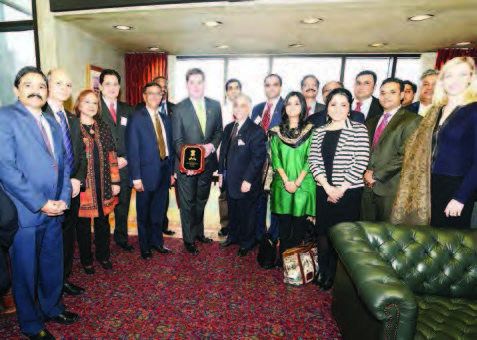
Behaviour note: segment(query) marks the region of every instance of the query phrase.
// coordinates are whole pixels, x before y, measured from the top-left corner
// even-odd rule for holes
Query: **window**
[[[277,57],[273,59],[273,72],[281,76],[283,80],[282,97],[286,97],[287,94],[292,91],[301,91],[301,81],[304,76],[309,75],[313,75],[317,77],[320,82],[318,101],[322,102],[321,90],[323,85],[328,81],[340,81],[341,63],[341,58],[307,57],[298,58],[290,57]]]
[[[420,85],[420,77],[422,72],[421,69],[421,60],[416,58],[398,58],[396,68],[395,78],[396,77],[402,80],[408,80],[414,83],[418,86]]]
[[[382,81],[391,76],[392,66],[392,58],[379,58],[381,57],[373,58],[353,58],[351,57],[346,59],[344,82],[344,86],[353,93],[356,75],[365,70],[370,70],[376,73],[377,77],[377,81],[374,93],[375,96],[379,93],[379,89]]]
[[[0,22],[11,21],[17,21],[32,20],[32,9],[31,0],[10,0],[5,3],[0,3]]]
[[[227,79],[235,78],[241,81],[243,93],[251,97],[253,106],[266,100],[264,92],[264,85],[263,80],[269,72],[269,58],[238,58],[236,59],[229,59],[227,71]]]

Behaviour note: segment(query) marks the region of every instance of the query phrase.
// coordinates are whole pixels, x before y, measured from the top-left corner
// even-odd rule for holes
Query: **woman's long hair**
[[[95,92],[91,89],[83,89],[78,95],[76,100],[74,104],[73,112],[79,119],[81,114],[79,110],[79,106],[86,96],[90,94],[93,94],[98,100],[97,114],[93,117],[96,120],[100,120],[102,116],[101,105],[101,100]]]
[[[307,106],[305,98],[302,93],[296,91],[292,91],[285,98],[281,113],[281,122],[279,126],[281,135],[287,134],[291,130],[289,126],[289,118],[286,109],[288,103],[292,97],[297,97],[300,103],[301,107],[301,111],[299,117],[299,121],[298,126],[296,130],[297,132],[301,132],[303,128],[307,125],[306,115],[307,111]]]

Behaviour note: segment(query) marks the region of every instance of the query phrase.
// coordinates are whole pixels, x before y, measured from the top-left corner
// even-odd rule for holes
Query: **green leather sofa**
[[[396,226],[386,223],[355,222],[339,224],[333,227],[330,236],[339,258],[333,293],[332,310],[344,340],[355,339],[359,340],[390,339],[406,340],[415,339],[456,339],[477,340],[477,231],[461,231],[414,226]]]

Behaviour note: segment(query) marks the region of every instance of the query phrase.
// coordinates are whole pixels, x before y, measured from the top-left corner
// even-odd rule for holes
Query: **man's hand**
[[[175,183],[175,178],[172,174],[171,176],[171,185],[172,187]]]
[[[374,184],[376,181],[377,180],[373,179],[373,171],[367,169],[364,175],[364,179],[363,177],[366,186],[369,186],[367,187],[372,188]]]
[[[71,179],[72,191],[72,196],[73,198],[77,196],[80,192],[81,182],[78,180],[73,178]]]
[[[212,143],[207,144],[201,145],[204,147],[205,151],[205,158],[206,158],[214,151],[214,147]]]
[[[223,174],[219,174],[219,187],[222,188],[223,184]]]
[[[118,185],[112,185],[112,188],[113,196],[117,196],[119,194],[120,190],[120,186]]]
[[[193,176],[197,174],[193,171],[187,171],[186,174],[188,176]]]
[[[124,168],[128,164],[127,160],[123,157],[119,157],[117,158],[118,164],[118,168],[120,169]]]
[[[452,199],[448,204],[445,210],[446,217],[457,217],[461,215],[464,206],[465,205],[461,203],[454,199]]]
[[[57,216],[62,215],[65,209],[66,209],[66,205],[64,202],[60,201],[56,201],[48,200],[46,204],[41,208],[41,211],[48,216]],[[60,202],[62,203],[64,204],[60,204]]]
[[[244,180],[242,183],[241,187],[241,191],[242,193],[246,193],[250,191],[251,187],[251,183],[248,182]]]
[[[142,180],[133,180],[133,185],[134,189],[138,192],[142,192],[144,190],[142,182]]]

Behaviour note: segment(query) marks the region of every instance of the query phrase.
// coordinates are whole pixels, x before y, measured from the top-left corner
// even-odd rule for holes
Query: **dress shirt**
[[[227,126],[227,125],[233,121],[234,121],[233,110],[233,102],[227,99],[226,99],[222,109],[222,115],[223,127]]]
[[[32,115],[35,119],[38,124],[41,124],[46,133],[46,136],[50,145],[53,156],[55,158],[54,154],[55,152],[53,138],[50,126],[45,116],[41,120],[41,116],[44,114],[41,111],[39,114],[33,113],[29,110],[28,110]],[[40,131],[41,135],[42,134],[44,132]],[[40,129],[40,126],[37,127]]]
[[[353,105],[353,110],[358,111],[356,108],[359,101],[361,102],[361,107],[359,111],[365,116],[365,120],[366,119],[369,112],[373,97],[371,95],[370,97],[364,100],[361,100],[361,101],[355,98]]]
[[[159,117],[160,127],[162,131],[162,133],[165,149],[165,156],[168,157],[169,155],[169,151],[167,141],[167,137],[163,121],[158,109],[156,112],[150,110],[150,108],[146,106],[148,112],[150,116],[154,126],[155,130],[156,132],[158,128],[156,125],[156,121],[155,117],[157,116]]]
[[[116,113],[116,117],[117,115],[117,99],[113,102],[110,101],[104,97],[103,98],[103,99],[109,111],[111,104],[113,104],[114,109]]]
[[[59,110],[63,112],[65,116],[66,122],[69,128],[68,116],[67,118],[66,112],[63,106],[59,106],[55,103],[52,101],[48,100],[47,102],[51,109],[56,120],[60,125],[61,127],[61,119],[58,114]]]
[[[419,115],[424,117],[426,114],[428,110],[432,105],[432,103],[428,105],[424,105],[421,101],[419,105],[419,109],[418,113]]]

